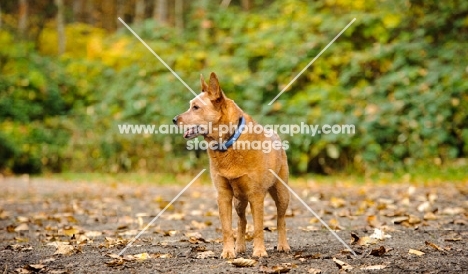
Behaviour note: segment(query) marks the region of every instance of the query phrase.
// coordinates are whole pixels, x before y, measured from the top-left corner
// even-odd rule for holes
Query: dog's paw
[[[282,252],[289,253],[291,250],[290,246],[286,243],[287,244],[278,244],[277,250],[280,252]]]
[[[253,255],[251,256],[256,257],[268,257],[268,255],[265,248],[264,247],[262,248],[257,248],[259,249],[254,248]]]
[[[241,244],[240,243],[236,243],[236,245],[235,249],[236,253],[245,253],[246,249],[246,247],[245,243]]]
[[[223,249],[223,253],[222,251],[221,256],[224,259],[234,259],[236,256],[236,254],[234,250],[232,249]]]

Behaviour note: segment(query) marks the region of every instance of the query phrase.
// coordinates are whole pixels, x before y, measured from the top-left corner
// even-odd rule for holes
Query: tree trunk
[[[1,11],[2,13],[1,8],[1,4],[0,6],[0,30],[2,27],[2,14]]]
[[[116,10],[115,8],[116,0],[105,0],[107,1],[102,1],[101,5],[102,9],[102,25],[104,29],[111,31],[115,30],[116,18]]]
[[[183,15],[184,5],[183,0],[175,0],[175,25],[177,29],[182,30],[184,29],[184,20]]]
[[[168,5],[167,0],[154,0],[153,18],[162,24],[167,24],[168,22]]]
[[[124,21],[127,23],[128,18],[127,17],[127,1],[125,0],[117,0],[117,8],[116,6],[117,17],[119,17]],[[118,22],[117,23],[117,28],[119,29],[123,27],[123,25],[120,21]]]
[[[206,44],[208,39],[208,26],[209,22],[207,19],[207,15],[206,17],[208,6],[208,0],[201,0],[201,5],[200,7],[201,13],[203,16],[200,26],[200,33],[199,35],[201,44]]]
[[[245,11],[249,11],[251,8],[251,0],[241,0],[242,9]]]
[[[24,38],[26,34],[27,25],[28,21],[28,4],[27,0],[19,0],[19,14],[18,29],[20,36]]]
[[[136,0],[135,5],[135,15],[134,22],[137,23],[141,23],[145,18],[145,1],[143,0]]]
[[[83,4],[82,0],[74,0],[73,3],[72,12],[73,10],[73,21],[76,22],[82,22],[83,10]]]
[[[221,4],[219,5],[223,8],[227,8],[230,4],[231,0],[223,0]]]
[[[58,47],[58,54],[61,55],[65,52],[66,42],[64,12],[64,5],[63,0],[55,0],[55,3],[57,7],[57,17],[56,15],[57,27]]]
[[[86,0],[85,11],[85,16],[86,20],[85,20],[87,24],[94,26],[95,22],[96,22],[95,17],[95,7],[93,3],[93,0]]]

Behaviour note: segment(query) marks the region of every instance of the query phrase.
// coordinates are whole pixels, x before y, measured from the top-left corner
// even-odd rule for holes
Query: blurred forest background
[[[291,172],[296,175],[311,173],[333,174],[343,172],[369,173],[408,170],[421,163],[438,170],[448,163],[458,163],[465,167],[468,154],[468,0],[389,0],[385,1],[343,0],[304,1],[298,0],[198,0],[9,0],[0,2],[0,173],[98,172],[103,173],[134,172],[150,173],[171,172],[197,172],[208,163],[205,152],[187,151],[182,135],[120,135],[116,124],[170,124],[173,116],[186,110],[193,95],[116,19],[121,16],[194,90],[199,91],[199,75],[217,71],[224,91],[262,124],[356,124],[356,135],[281,136],[290,142],[288,153]],[[271,106],[266,105],[354,18],[358,20]]]

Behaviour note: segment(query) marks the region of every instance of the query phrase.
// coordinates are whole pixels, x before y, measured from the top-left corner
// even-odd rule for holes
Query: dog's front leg
[[[232,189],[227,181],[223,179],[218,179],[216,183],[217,185],[218,195],[217,202],[218,200],[219,215],[221,223],[223,236],[223,249],[221,257],[225,259],[235,258],[236,254],[234,248],[234,239],[232,231],[232,205],[233,193]]]
[[[259,193],[255,193],[254,197],[249,197],[249,200],[253,217],[254,225],[254,240],[253,257],[264,257],[268,256],[264,244],[263,222],[264,212],[264,194]]]

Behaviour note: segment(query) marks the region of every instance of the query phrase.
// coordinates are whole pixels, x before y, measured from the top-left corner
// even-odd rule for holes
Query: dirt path
[[[370,268],[379,273],[440,273],[468,273],[468,185],[452,184],[430,187],[415,187],[400,185],[373,186],[319,185],[311,183],[306,187],[293,187],[297,192],[359,255],[355,258],[293,196],[288,213],[288,239],[293,251],[289,255],[275,252],[276,239],[274,207],[271,198],[266,200],[265,231],[266,246],[270,257],[257,260],[253,267],[235,267],[231,261],[220,259],[221,246],[215,191],[211,186],[193,185],[125,252],[123,259],[116,256],[136,234],[152,220],[183,187],[183,185],[167,187],[144,184],[137,185],[58,182],[44,179],[11,178],[0,180],[0,273],[104,273],[108,272],[137,273],[275,273],[279,271],[294,273],[334,273],[348,269],[353,273],[368,272]],[[251,260],[252,244],[249,240],[247,254],[237,255]],[[250,215],[248,231],[252,231]]]

